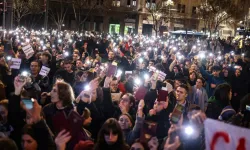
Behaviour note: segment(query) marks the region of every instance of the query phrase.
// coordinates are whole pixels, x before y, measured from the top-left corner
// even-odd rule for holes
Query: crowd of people
[[[61,31],[29,30],[21,28],[11,31],[5,31],[1,39],[0,56],[0,149],[5,150],[93,150],[175,150],[179,149],[192,150],[205,150],[204,119],[210,118],[250,129],[250,52],[246,48],[244,52],[232,40],[228,39],[197,37],[174,36],[150,37],[139,35],[128,35],[124,36],[86,32]]]

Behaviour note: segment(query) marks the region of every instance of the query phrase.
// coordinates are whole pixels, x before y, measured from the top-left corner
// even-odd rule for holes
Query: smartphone
[[[179,104],[177,104],[172,113],[172,115],[170,119],[171,122],[175,124],[177,124],[180,119],[182,114],[183,114],[184,110],[184,106],[183,106]]]
[[[33,103],[32,99],[24,98],[23,97],[22,101],[27,109],[32,109],[33,107]]]

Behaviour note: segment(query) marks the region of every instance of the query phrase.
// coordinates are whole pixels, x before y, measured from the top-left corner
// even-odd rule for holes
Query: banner
[[[218,121],[210,119],[206,119],[204,123],[205,125],[205,130],[206,146],[206,150],[250,150],[250,140],[249,136],[250,134],[250,130],[248,129],[235,126]]]
[[[11,60],[12,64],[10,67],[12,69],[20,69],[21,63],[21,59],[16,58],[12,58]]]

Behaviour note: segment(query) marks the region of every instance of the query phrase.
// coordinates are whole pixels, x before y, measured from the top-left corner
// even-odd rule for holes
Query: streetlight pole
[[[45,6],[46,4],[45,13],[45,18],[44,25],[44,29],[47,30],[48,26],[48,20],[49,6],[49,0],[45,0]]]
[[[3,31],[5,28],[5,24],[6,12],[5,14],[6,6],[6,0],[4,0],[3,3],[3,26],[2,24]]]

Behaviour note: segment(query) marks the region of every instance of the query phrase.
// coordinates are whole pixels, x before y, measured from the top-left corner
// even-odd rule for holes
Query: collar
[[[185,107],[187,102],[185,99],[185,102],[182,104],[181,104],[177,102],[179,104]]]

